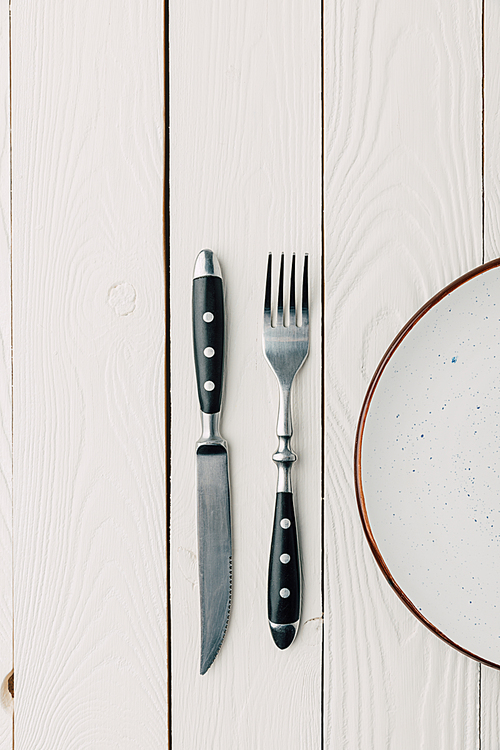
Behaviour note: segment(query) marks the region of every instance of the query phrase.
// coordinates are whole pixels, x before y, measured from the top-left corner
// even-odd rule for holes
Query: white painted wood
[[[170,0],[170,53],[171,221],[172,481],[170,545],[172,637],[172,750],[207,747],[219,750],[300,750],[321,747],[321,373],[321,24],[319,3],[213,0],[195,4]],[[191,280],[195,256],[205,246],[217,252],[225,279],[228,327],[226,388],[221,427],[229,446],[233,525],[233,601],[228,630],[220,654],[205,676],[199,676],[199,605],[198,601],[195,480],[195,443],[201,433],[192,354],[190,310]],[[311,354],[294,382],[294,449],[299,458],[294,468],[294,484],[303,567],[304,590],[302,624],[294,645],[282,653],[274,645],[267,626],[266,583],[277,471],[271,459],[276,447],[277,383],[262,354],[261,331],[266,262],[268,253],[311,253]]]
[[[16,748],[80,750],[108,748],[161,750],[166,745],[166,633],[164,375],[164,309],[162,204],[164,155],[162,3],[158,0],[69,3],[58,1],[12,4],[13,315],[14,369],[14,483]]]
[[[486,261],[498,257],[500,253],[500,63],[497,40],[500,29],[500,9],[494,0],[486,0],[484,10],[485,14],[484,21],[484,252]]]
[[[325,748],[474,749],[478,742],[478,665],[444,644],[409,613],[384,580],[363,537],[353,486],[353,449],[355,429],[364,394],[380,357],[407,319],[441,287],[481,261],[481,5],[479,1],[403,3],[391,0],[375,3],[348,3],[326,0],[324,24],[326,324],[325,623]]]
[[[493,669],[482,665],[481,670],[480,714],[480,719],[481,733],[480,731],[481,750],[496,750],[498,747],[498,739],[500,735],[500,673],[497,669]]]
[[[485,261],[500,256],[500,61],[498,51],[498,35],[500,31],[500,8],[494,0],[486,0],[484,6],[484,251]],[[496,750],[500,733],[500,671],[481,666],[481,689],[480,710],[481,732],[480,740],[482,750]]]
[[[11,237],[10,194],[10,100],[9,69],[9,3],[3,2],[0,6],[0,557],[2,574],[0,578],[0,750],[9,750],[12,746],[12,698],[9,691],[8,678],[13,668],[12,625],[12,428],[11,381],[12,377],[11,358],[11,288],[10,269]]]
[[[325,567],[325,681],[322,687],[321,523],[321,4],[278,1],[185,3],[170,0],[171,111],[171,203],[172,491],[171,495],[172,748],[320,748],[324,697],[324,748],[468,750],[497,747],[499,676],[456,653],[415,621],[383,580],[363,538],[353,491],[353,438],[362,398],[379,357],[408,317],[441,286],[481,261],[481,14],[480,0],[359,3],[324,1],[326,338]],[[161,217],[163,159],[161,3],[73,3],[12,4],[13,272],[16,748],[165,748],[166,741],[164,303]],[[217,251],[225,275],[228,316],[228,371],[222,428],[230,446],[234,545],[234,598],[227,640],[208,675],[200,677],[193,447],[200,430],[194,383],[189,312],[192,264],[204,245]],[[295,384],[295,483],[304,575],[303,623],[296,644],[286,653],[277,652],[267,630],[265,588],[275,480],[276,383],[261,354],[260,332],[265,264],[268,250],[311,253],[312,351]],[[4,105],[0,119],[0,355],[0,556],[10,560],[10,271],[7,8],[0,20],[0,77]],[[486,1],[485,258],[498,255],[496,10]],[[4,566],[0,602],[0,681],[11,668],[10,572]],[[11,715],[0,710],[0,749],[11,746]]]

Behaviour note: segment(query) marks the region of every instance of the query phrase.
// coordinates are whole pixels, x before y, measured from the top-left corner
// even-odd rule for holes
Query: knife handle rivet
[[[209,380],[204,383],[204,387],[206,391],[213,391],[215,387],[215,383],[214,382]]]
[[[281,555],[280,558],[281,563],[286,564],[290,561],[290,555],[285,553]]]
[[[290,595],[290,590],[287,588],[282,588],[279,593],[282,598],[288,598]]]
[[[203,317],[204,322],[209,323],[213,321],[214,319],[214,315],[212,312],[208,312],[208,311],[204,313],[202,317]]]
[[[287,518],[283,518],[280,522],[281,527],[285,529],[287,529],[290,527],[291,523],[289,519]]]
[[[203,352],[205,357],[210,358],[212,358],[214,355],[215,354],[215,350],[211,347],[206,347]]]

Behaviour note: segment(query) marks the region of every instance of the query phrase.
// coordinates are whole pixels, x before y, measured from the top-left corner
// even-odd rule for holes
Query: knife
[[[201,648],[200,673],[205,674],[220,650],[228,624],[231,598],[232,554],[227,442],[220,436],[219,425],[222,395],[224,360],[224,331],[225,325],[222,275],[218,260],[212,251],[205,249],[200,252],[195,262],[192,293],[192,312],[194,355],[198,395],[201,410],[202,434],[196,445],[198,547],[201,627]]]

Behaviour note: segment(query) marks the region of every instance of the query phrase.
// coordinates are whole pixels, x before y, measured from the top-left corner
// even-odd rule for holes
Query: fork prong
[[[308,290],[308,255],[306,254],[304,258],[303,276],[302,291],[302,326],[308,326],[309,322],[309,313]]]
[[[264,326],[269,327],[271,326],[271,296],[272,292],[271,288],[272,282],[272,256],[271,252],[268,256],[267,270],[266,281],[265,296],[264,307]]]
[[[284,253],[282,253],[281,257],[279,279],[278,295],[277,308],[277,315],[276,326],[283,326],[283,301],[284,297],[283,293],[284,279]]]
[[[294,253],[292,256],[291,272],[290,281],[289,306],[289,326],[296,325],[296,318],[295,295],[295,262],[296,258]]]

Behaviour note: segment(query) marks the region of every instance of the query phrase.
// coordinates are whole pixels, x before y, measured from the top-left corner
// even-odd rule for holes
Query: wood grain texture
[[[500,63],[498,51],[498,36],[500,32],[500,8],[494,0],[486,0],[484,4],[484,251],[485,261],[498,257],[500,253]],[[499,747],[500,727],[500,671],[481,666],[480,715],[481,733],[480,740],[482,750],[495,750]]]
[[[481,750],[495,750],[499,747],[500,727],[500,671],[481,665],[480,716],[480,746]]]
[[[499,710],[500,700],[500,686],[499,671],[482,665],[481,670],[480,713],[480,748],[483,750],[495,750],[499,747],[500,725],[500,714]]]
[[[353,486],[353,446],[356,425],[366,387],[383,353],[403,324],[428,298],[453,279],[481,262],[481,5],[480,1],[402,3],[392,0],[368,3],[326,0],[324,24],[326,332],[325,599],[325,748],[476,749],[478,742],[478,665],[444,644],[410,614],[389,587],[376,566],[362,533]]]
[[[164,268],[162,215],[164,146],[162,4],[157,0],[72,4],[58,1],[12,6],[12,127],[14,421],[15,677],[15,746],[27,750],[137,749],[162,750],[166,743],[166,636],[164,368]]]
[[[8,677],[13,667],[12,620],[12,417],[11,390],[12,369],[11,364],[11,238],[10,193],[10,95],[9,72],[9,5],[5,2],[0,5],[0,557],[2,574],[0,578],[0,750],[9,750],[12,746],[12,700],[8,688]]]
[[[500,65],[497,40],[500,29],[500,9],[494,0],[485,0],[484,9],[484,248],[485,262],[500,256],[500,73]]]
[[[172,429],[171,524],[172,692],[173,750],[204,747],[220,750],[295,750],[320,747],[321,730],[321,372],[321,31],[320,4],[291,1],[240,3],[222,0],[193,4],[170,0],[171,274]],[[229,445],[233,532],[233,600],[228,630],[221,651],[206,676],[199,676],[199,621],[195,481],[195,443],[200,434],[191,339],[190,303],[192,271],[196,254],[205,246],[217,252],[225,279],[227,322],[227,368],[221,430]],[[281,253],[310,253],[311,293],[311,343],[309,357],[294,383],[294,435],[291,445],[299,457],[294,467],[294,486],[303,571],[303,619],[295,644],[282,653],[274,645],[267,624],[266,598],[267,572],[274,507],[276,470],[271,458],[278,444],[275,431],[278,403],[277,383],[262,354],[261,333],[267,253]]]

